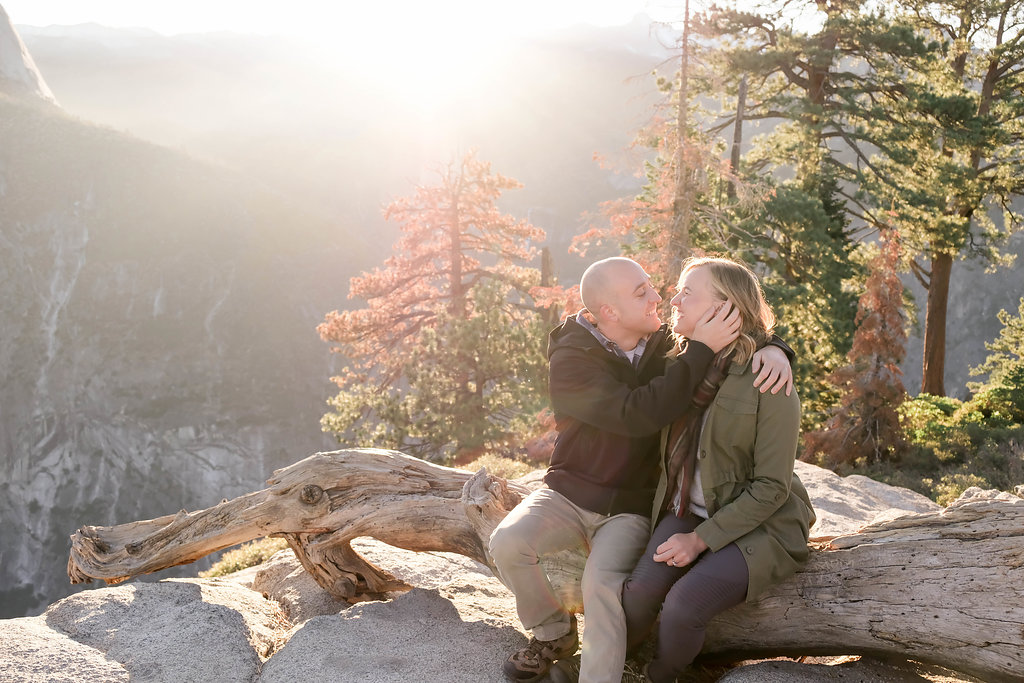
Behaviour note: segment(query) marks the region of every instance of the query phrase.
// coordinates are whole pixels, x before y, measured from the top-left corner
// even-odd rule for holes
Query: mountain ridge
[[[323,449],[332,443],[318,428],[330,387],[333,358],[314,330],[324,311],[343,303],[349,275],[369,266],[369,244],[357,233],[350,234],[245,177],[123,133],[78,121],[59,109],[0,95],[0,283],[5,293],[0,311],[5,336],[0,341],[0,467],[0,518],[0,577],[3,617],[24,613],[71,591],[64,573],[68,535],[81,523],[104,524],[130,517],[148,518],[165,513],[168,506],[206,506],[222,496],[258,485],[275,469],[291,461],[290,452]]]
[[[6,12],[0,5],[0,93],[6,93],[14,96],[36,98],[52,104],[57,104],[56,99],[46,83]]]

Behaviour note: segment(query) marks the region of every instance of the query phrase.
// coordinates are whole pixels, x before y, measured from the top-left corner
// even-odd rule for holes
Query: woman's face
[[[678,291],[670,302],[674,309],[673,318],[673,331],[677,334],[688,338],[692,336],[697,322],[709,309],[723,303],[715,295],[711,287],[711,278],[709,269],[698,266],[683,273],[678,284]]]

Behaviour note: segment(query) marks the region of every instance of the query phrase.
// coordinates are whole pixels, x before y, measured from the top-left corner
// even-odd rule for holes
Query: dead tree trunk
[[[364,561],[350,546],[351,539],[366,536],[412,551],[444,551],[458,553],[490,565],[485,543],[492,529],[528,492],[526,488],[504,480],[439,466],[393,451],[359,449],[316,454],[274,473],[266,488],[206,509],[110,527],[81,527],[73,536],[67,571],[72,584],[99,578],[111,584],[173,566],[189,563],[218,550],[271,534],[285,537],[304,567],[333,596],[346,600],[364,599],[408,587],[386,572]],[[480,504],[462,498],[467,495],[478,495]]]
[[[712,622],[703,653],[735,659],[784,654],[864,654],[908,658],[939,664],[992,681],[1019,680],[1024,667],[1024,498],[988,492],[958,501],[939,513],[910,514],[819,545],[804,569],[754,602],[729,610]],[[317,454],[275,473],[267,488],[206,509],[111,527],[81,527],[73,536],[67,574],[73,583],[99,579],[112,583],[195,560],[214,551],[263,536],[284,535],[307,571],[334,596],[353,601],[408,587],[393,576],[363,560],[350,546],[351,539],[368,536],[408,550],[456,552],[491,565],[486,542],[492,530],[529,490],[525,486],[487,475],[440,467],[390,450],[350,450]],[[568,552],[544,560],[553,582],[569,609],[581,611],[579,582],[585,557]]]
[[[731,609],[712,622],[705,653],[740,653],[746,657],[760,653],[809,655],[851,653],[901,657],[938,664],[988,680],[1021,680],[1024,669],[1024,499],[990,491],[973,498],[962,498],[940,512],[908,515],[883,523],[864,527],[856,533],[835,538],[813,553],[807,565],[793,578],[772,588],[756,602]]]

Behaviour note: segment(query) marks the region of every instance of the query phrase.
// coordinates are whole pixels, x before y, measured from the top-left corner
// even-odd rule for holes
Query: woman
[[[678,352],[702,315],[712,307],[733,306],[742,317],[740,337],[716,355],[690,410],[662,434],[663,470],[654,509],[655,530],[644,554],[623,588],[623,602],[631,650],[644,641],[661,610],[658,644],[654,659],[645,668],[647,679],[656,683],[672,682],[693,661],[703,645],[706,624],[714,615],[745,600],[754,600],[765,588],[793,573],[808,556],[807,539],[815,517],[805,490],[793,471],[801,412],[797,395],[758,393],[751,380],[751,357],[771,336],[775,321],[755,275],[744,265],[724,258],[696,258],[685,261],[676,296],[672,300]]]

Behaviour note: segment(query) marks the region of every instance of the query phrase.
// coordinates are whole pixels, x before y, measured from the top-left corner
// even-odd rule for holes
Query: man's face
[[[722,303],[714,294],[710,282],[710,274],[707,268],[698,266],[686,272],[681,276],[678,286],[678,291],[670,302],[674,309],[673,318],[673,331],[677,334],[688,338],[692,336],[697,322],[709,309]]]
[[[638,264],[629,264],[616,273],[616,294],[615,301],[612,305],[618,316],[618,321],[623,330],[643,336],[657,331],[661,324],[657,308],[662,299],[651,283],[650,278]]]

